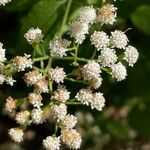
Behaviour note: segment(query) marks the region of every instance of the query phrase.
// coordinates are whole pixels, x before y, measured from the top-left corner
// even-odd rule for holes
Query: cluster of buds
[[[109,34],[101,30],[102,28],[89,34],[89,30],[96,22],[102,26],[107,24],[112,25],[116,20],[117,15],[116,10],[118,9],[111,4],[106,4],[97,10],[92,6],[87,6],[82,8],[76,21],[69,23],[69,29],[70,39],[62,39],[61,37],[57,37],[51,40],[49,44],[50,54],[39,58],[35,58],[35,54],[31,60],[30,55],[18,56],[6,63],[5,50],[0,42],[0,85],[5,81],[11,85],[15,82],[12,77],[14,72],[26,71],[26,68],[30,68],[31,70],[25,73],[23,78],[27,86],[32,86],[32,91],[22,100],[25,107],[21,107],[22,105],[19,100],[9,97],[7,98],[5,107],[9,114],[13,114],[14,118],[19,126],[9,130],[9,134],[12,139],[17,142],[22,142],[26,127],[33,123],[34,124],[43,124],[47,119],[51,119],[55,120],[56,129],[60,128],[60,132],[55,131],[53,135],[50,135],[43,140],[43,146],[49,150],[59,150],[63,143],[71,149],[79,149],[81,145],[81,135],[74,128],[77,122],[77,117],[67,113],[67,106],[73,104],[83,104],[91,107],[91,109],[95,109],[101,112],[105,104],[105,99],[103,95],[99,90],[103,80],[101,74],[105,71],[118,81],[124,80],[127,75],[126,65],[133,67],[137,60],[139,55],[136,48],[128,44],[130,42],[124,32],[117,30],[113,31]],[[34,47],[39,44],[42,46],[44,36],[42,32],[39,28],[30,28],[24,36],[28,43]],[[91,44],[95,50],[94,53],[90,59],[86,58],[80,58],[78,55],[79,46],[85,41],[87,33],[89,35]],[[70,82],[83,83],[87,85],[87,86],[83,88],[77,87],[78,90],[75,95],[68,90],[65,84],[66,80]],[[71,64],[72,68],[71,72],[67,67],[57,66],[52,63],[54,59],[70,60],[74,63]],[[45,98],[42,94],[49,96],[49,98],[44,104],[43,102]],[[117,55],[118,51],[123,53],[121,55]],[[40,62],[40,65],[36,65],[38,61]],[[75,41],[74,45],[72,41]]]

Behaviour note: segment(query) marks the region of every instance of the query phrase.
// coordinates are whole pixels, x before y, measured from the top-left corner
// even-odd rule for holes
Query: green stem
[[[36,62],[44,60],[48,60],[50,56],[45,56],[43,57],[35,58],[31,61]]]
[[[73,62],[74,58],[75,57],[60,57],[62,58],[58,57],[53,57],[54,59],[65,60],[72,60]],[[87,62],[88,60],[88,59],[76,57],[76,60],[83,62]]]
[[[50,57],[49,56],[49,60],[47,65],[45,69],[45,73],[47,73],[49,69],[50,67],[51,69],[52,63],[52,59],[54,58]]]
[[[67,8],[66,9],[63,19],[62,24],[60,28],[59,34],[57,34],[61,37],[62,36],[64,27],[67,21],[68,16],[70,9],[72,1],[73,0],[68,0]]]
[[[65,80],[69,80],[69,81],[78,83],[89,84],[83,80],[76,80],[72,78],[67,78],[66,76]]]
[[[96,53],[96,49],[95,48],[92,56],[91,59],[93,59],[95,57]]]
[[[80,102],[68,102],[70,101],[66,102],[65,104],[70,105],[82,105],[82,103]]]

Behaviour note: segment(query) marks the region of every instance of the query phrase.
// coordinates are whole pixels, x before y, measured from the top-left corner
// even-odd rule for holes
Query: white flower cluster
[[[98,10],[97,19],[97,21],[101,23],[102,24],[111,24],[111,25],[116,21],[117,13],[116,12],[117,8],[115,7],[113,7],[115,6],[111,4],[107,4],[103,6]]]
[[[0,0],[0,7],[1,5],[6,6],[4,5],[8,3],[12,1],[10,0]]]
[[[111,36],[109,36],[103,31],[94,31],[94,32],[91,36],[91,42],[95,47],[97,51],[99,51],[101,50],[100,54],[98,57],[97,61],[99,62],[100,66],[104,68],[104,67],[109,68],[111,69],[111,73],[112,77],[117,79],[117,81],[120,81],[125,79],[127,75],[126,67],[122,64],[124,63],[117,61],[119,60],[117,55],[115,49],[120,49],[124,50],[124,60],[126,60],[128,62],[129,66],[133,66],[136,62],[139,56],[137,49],[132,46],[128,45],[129,40],[128,39],[124,32],[117,30],[113,31],[115,32],[111,32]]]
[[[47,136],[49,137],[45,137],[47,138],[43,140],[43,146],[48,150],[59,150],[60,148],[60,137],[55,137]]]
[[[59,84],[59,83],[63,83],[64,81],[64,79],[66,75],[66,73],[65,73],[63,68],[57,67],[54,69],[52,67],[49,71],[49,75],[51,80],[54,81]]]
[[[101,30],[95,31],[88,29],[95,23],[112,25],[116,20],[117,15],[116,10],[118,9],[111,4],[106,4],[97,10],[92,6],[86,6],[81,9],[77,20],[73,22],[69,23],[69,29],[70,38],[74,38],[74,42],[61,37],[56,37],[49,42],[50,56],[46,56],[35,58],[32,60],[30,55],[17,56],[9,62],[5,61],[5,50],[2,43],[0,43],[0,84],[6,83],[12,85],[16,82],[12,77],[13,73],[27,70],[25,68],[34,69],[24,74],[24,80],[27,85],[32,87],[30,93],[21,101],[8,97],[6,100],[5,108],[14,118],[20,126],[17,128],[12,128],[9,130],[9,134],[12,139],[17,142],[21,142],[23,140],[24,128],[20,129],[19,127],[25,127],[31,124],[43,124],[46,120],[50,120],[55,123],[55,131],[54,135],[50,135],[43,139],[43,145],[46,150],[57,150],[61,149],[61,142],[71,149],[79,149],[82,141],[81,136],[74,128],[77,123],[77,117],[68,113],[67,112],[67,105],[76,104],[83,104],[91,107],[91,109],[95,109],[102,112],[105,102],[104,93],[99,92],[102,82],[103,71],[105,71],[118,81],[121,81],[125,79],[127,75],[127,71],[124,62],[126,61],[131,68],[136,62],[139,56],[139,54],[136,48],[128,44],[129,42],[128,38],[124,32],[117,30],[114,31],[109,34]],[[30,28],[24,36],[30,45],[35,46],[40,43],[39,49],[42,44],[44,36],[39,28]],[[84,42],[89,31],[93,33],[89,34],[90,43],[93,46],[95,50],[91,58],[81,58],[78,52],[80,44]],[[80,88],[76,94],[69,92],[72,90],[65,87],[65,82],[67,86],[66,79],[69,82],[83,83],[85,87]],[[68,70],[64,67],[59,67],[56,60],[61,60],[59,59],[72,61],[73,69],[69,73],[71,66]],[[43,102],[47,95],[50,99],[44,102]],[[75,63],[79,65],[74,66]],[[40,61],[39,65],[36,64]]]
[[[68,99],[69,101],[70,95],[70,91],[69,93],[65,87],[59,87],[55,92],[54,90],[53,96],[50,98],[56,100],[60,102],[65,103]]]
[[[104,98],[102,93],[98,92],[99,93],[92,93],[92,91],[88,89],[81,89],[77,94],[75,97],[78,101],[82,101],[80,102],[86,105],[91,105],[91,108],[94,109],[94,108],[98,110],[98,111],[102,111],[103,106],[104,108],[105,102],[105,98]]]
[[[48,82],[42,74],[43,73],[39,73],[38,71],[32,70],[34,71],[31,71],[27,73],[25,73],[24,78],[24,79],[28,86],[29,85],[34,85],[36,93],[37,92],[44,93],[48,93]]]
[[[51,41],[50,40],[49,47],[51,56],[56,57],[62,57],[68,55],[65,53],[69,50],[67,49],[68,47],[71,43],[71,42],[65,39],[63,39],[56,37],[56,38]]]
[[[9,134],[10,136],[14,141],[19,143],[20,142],[23,140],[23,136],[24,134],[22,129],[16,128],[12,128],[9,130]]]
[[[21,71],[25,71],[26,68],[32,68],[32,61],[30,57],[32,56],[30,55],[24,54],[24,56],[16,56],[13,60],[14,67],[18,72]]]
[[[42,33],[41,29],[38,28],[34,29],[36,28],[31,28],[31,30],[30,28],[24,36],[29,43],[29,44],[33,45],[32,44],[41,42],[44,40],[42,40],[44,35]]]
[[[29,118],[29,114],[31,114],[27,111],[22,111],[18,113],[17,113],[15,117],[15,121],[16,119],[17,123],[22,124],[28,123],[27,122]]]

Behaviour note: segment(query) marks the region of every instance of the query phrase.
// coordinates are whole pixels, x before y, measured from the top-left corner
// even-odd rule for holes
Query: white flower
[[[43,140],[43,145],[46,149],[47,150],[59,150],[60,148],[60,137],[55,137],[47,136],[49,137],[45,137],[47,138]]]
[[[0,0],[0,7],[1,5],[5,6],[5,4],[11,2],[11,0]]]
[[[27,111],[22,111],[18,113],[17,113],[15,117],[15,120],[18,121],[16,122],[20,124],[24,124],[28,121],[29,115],[30,113]]]
[[[93,31],[95,32],[91,35],[91,39],[90,39],[92,44],[97,48],[97,51],[104,49],[109,45],[109,40],[110,42],[109,37],[105,32],[101,31]]]
[[[64,81],[64,79],[66,75],[66,73],[65,73],[63,68],[57,67],[55,69],[51,68],[49,71],[49,73],[51,80],[55,81],[57,83],[61,83],[59,82],[63,83]]]
[[[120,62],[111,66],[112,72],[111,71],[112,77],[117,79],[117,81],[120,81],[125,79],[127,75],[127,72],[125,66]]]
[[[128,39],[124,32],[117,30],[113,31],[115,32],[111,32],[110,43],[112,47],[115,47],[121,49],[125,49],[125,48],[128,43]]]
[[[101,72],[100,67],[100,66],[97,62],[93,60],[89,60],[86,65],[84,65],[81,69],[81,71],[85,80],[89,80],[94,76],[95,76],[99,77]]]
[[[43,40],[42,41],[43,35],[41,29],[37,28],[36,29],[32,28],[31,29],[30,28],[24,36],[27,40],[29,43],[30,44],[42,42]]]
[[[125,55],[124,59],[129,63],[129,66],[134,67],[132,66],[136,63],[139,56],[139,54],[136,48],[130,45],[127,47],[126,48],[124,53]]]
[[[17,80],[15,80],[11,77],[7,77],[5,81],[6,81],[6,83],[12,86],[13,86],[16,81]]]
[[[97,76],[93,76],[90,80],[90,85],[95,89],[97,89],[101,86],[102,82],[102,78]]]
[[[103,6],[98,10],[97,19],[97,21],[101,22],[101,24],[111,24],[111,25],[116,21],[117,13],[116,12],[117,8],[115,7],[113,7],[115,6],[111,4],[107,4]]]
[[[35,107],[40,108],[40,106],[44,105],[41,103],[42,99],[42,96],[38,93],[29,93],[28,98],[29,102]]]
[[[18,72],[23,71],[25,71],[26,68],[32,68],[32,63],[33,63],[30,57],[32,56],[30,55],[23,54],[25,55],[23,56],[17,56],[13,59],[13,63],[15,67]]]
[[[79,15],[79,19],[81,22],[90,23],[91,24],[95,21],[96,17],[96,10],[92,7],[94,6],[85,6],[87,7],[83,7],[80,11]]]
[[[3,45],[0,41],[0,63],[4,62],[6,60],[5,55],[5,51],[7,50],[3,49]]]
[[[0,85],[2,85],[5,80],[5,75],[1,74],[0,75]]]
[[[45,115],[43,111],[39,108],[36,109],[36,108],[32,110],[31,115],[33,123],[38,124],[42,124],[45,120]]]
[[[89,105],[90,101],[91,102],[93,95],[91,90],[89,89],[81,89],[77,94],[75,97],[78,101],[82,101],[80,102],[86,105]]]
[[[94,93],[93,96],[91,103],[91,107],[92,109],[96,108],[98,111],[102,111],[103,106],[104,108],[105,102],[105,98],[104,98],[102,93],[98,92],[99,93]]]
[[[71,42],[65,39],[63,39],[56,37],[56,38],[51,41],[50,40],[49,47],[51,56],[56,57],[60,57],[67,56],[66,51],[68,51],[67,47],[71,44]]]
[[[69,115],[69,114],[64,117],[66,118],[64,118],[60,121],[61,127],[61,128],[66,129],[72,129],[74,126],[75,128],[75,126],[77,122],[77,117],[76,117],[72,115]]]
[[[67,101],[68,99],[69,101],[70,95],[70,91],[69,93],[65,87],[59,87],[55,92],[54,90],[53,96],[51,98],[58,101],[63,103]]]
[[[115,51],[113,50],[115,49],[106,48],[106,49],[101,51],[101,54],[98,58],[98,62],[104,67],[109,67],[117,61],[117,56]]]
[[[83,22],[83,23],[79,21],[75,21],[75,22],[69,24],[69,32],[71,37],[75,38],[76,43],[81,44],[82,44],[85,39],[85,34],[89,33],[88,32],[89,27],[87,23]]]
[[[5,109],[9,112],[11,113],[12,112],[16,109],[17,104],[16,100],[15,100],[11,97],[9,96],[6,100]]]
[[[36,71],[31,71],[29,72],[24,75],[24,79],[27,84],[28,85],[32,85],[36,84],[36,82],[43,79],[43,78],[42,74]]]
[[[19,143],[20,142],[23,140],[23,136],[24,134],[22,129],[16,128],[12,128],[9,130],[9,134],[12,140],[14,140],[14,141]]]
[[[43,78],[44,79],[38,80],[35,84],[35,89],[37,92],[44,93],[48,93],[49,89],[48,88],[48,81]]]
[[[56,119],[60,120],[64,118],[66,116],[67,112],[67,106],[65,104],[61,103],[60,105],[54,105],[50,108],[51,116]]]
[[[70,129],[67,129],[63,130],[61,135],[61,139],[63,142],[64,143],[71,149],[79,149],[82,141],[81,136],[76,130],[72,129],[68,130]]]

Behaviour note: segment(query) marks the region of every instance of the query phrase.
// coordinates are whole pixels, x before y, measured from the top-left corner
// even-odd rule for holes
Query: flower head
[[[97,76],[93,76],[90,80],[90,86],[94,88],[95,89],[97,89],[101,86],[102,82],[102,78]]]
[[[93,60],[89,60],[87,63],[87,64],[84,65],[81,69],[83,76],[85,80],[89,80],[94,76],[95,76],[99,77],[101,72],[100,67],[100,66],[97,62]]]
[[[64,143],[71,149],[79,149],[81,144],[82,138],[81,140],[81,136],[76,130],[72,129],[68,130],[70,129],[67,129],[63,130],[61,135],[61,139],[63,142]]]
[[[29,44],[38,43],[44,41],[42,39],[44,35],[42,33],[41,29],[37,28],[36,29],[32,28],[31,29],[30,28],[24,36],[29,43]]]
[[[29,116],[29,112],[27,111],[22,111],[18,113],[17,113],[15,117],[15,119],[17,122],[17,123],[21,124],[25,124],[28,120]]]
[[[101,31],[96,31],[91,35],[91,39],[90,39],[92,44],[97,48],[97,51],[104,49],[109,45],[109,40],[110,42],[109,37],[105,32]]]
[[[43,78],[42,74],[36,71],[31,71],[29,72],[24,75],[24,79],[27,84],[28,85],[32,85],[36,84],[36,82],[43,79]]]
[[[89,89],[82,89],[76,94],[75,98],[79,101],[82,101],[80,102],[86,105],[89,105],[90,101],[91,102],[93,95],[91,90]]]
[[[63,83],[64,81],[64,79],[66,75],[66,73],[65,73],[63,68],[57,67],[55,69],[51,68],[49,71],[49,73],[51,80],[55,81],[57,83]]]
[[[132,66],[136,63],[139,56],[139,54],[136,48],[130,45],[127,47],[126,48],[124,53],[125,55],[124,59],[129,63],[129,66],[134,67]]]
[[[68,115],[70,114],[66,115],[60,122],[61,126],[61,128],[66,129],[71,129],[76,125],[77,121],[77,117],[76,117],[72,115]]]
[[[115,6],[111,4],[107,4],[103,6],[98,10],[97,19],[98,22],[101,22],[101,24],[111,24],[111,25],[116,21],[117,13],[116,12],[117,8],[115,7],[113,7]]]
[[[25,56],[17,56],[13,59],[13,63],[15,67],[15,68],[18,72],[21,71],[25,71],[26,68],[32,68],[32,61],[30,57],[32,55],[26,55],[25,53]]]
[[[110,43],[112,47],[115,47],[121,49],[125,49],[125,48],[128,43],[128,39],[124,32],[117,30],[113,31],[115,32],[111,32]]]
[[[9,134],[12,140],[14,140],[14,141],[19,143],[20,142],[23,140],[23,136],[24,134],[22,129],[16,128],[12,128],[9,130]]]
[[[96,10],[91,6],[87,6],[83,7],[80,11],[79,15],[79,19],[81,22],[90,23],[91,24],[95,21],[96,17]]]
[[[60,148],[60,137],[55,137],[47,136],[49,137],[45,137],[47,138],[43,140],[43,146],[48,150],[59,150]]]
[[[56,37],[56,38],[51,41],[50,40],[49,47],[51,56],[56,57],[62,57],[67,55],[66,52],[67,51],[68,51],[67,47],[71,44],[71,42],[65,39],[63,39]]]
[[[60,87],[55,91],[54,92],[54,93],[52,97],[52,99],[59,101],[63,103],[67,101],[68,99],[69,101],[70,95],[70,91],[69,93],[65,87]]]
[[[112,77],[117,79],[117,81],[120,81],[125,79],[127,75],[127,72],[125,66],[120,62],[111,66],[112,72],[111,71]]]
[[[44,93],[48,93],[49,89],[48,91],[48,81],[47,80],[43,78],[44,79],[38,80],[35,84],[35,89],[37,92]]]
[[[42,96],[38,93],[29,93],[28,98],[28,100],[30,103],[31,104],[35,107],[40,108],[40,106],[44,105],[41,103],[42,100]]]
[[[71,37],[75,38],[76,43],[81,44],[82,44],[85,39],[85,34],[89,33],[88,32],[89,27],[87,23],[78,21],[76,21],[69,24],[69,32]]]
[[[16,99],[15,101],[12,97],[9,96],[6,100],[5,108],[8,112],[12,112],[16,109],[17,105]]]
[[[50,110],[51,114],[52,117],[55,118],[59,120],[63,119],[66,115],[67,113],[67,106],[65,104],[61,103],[60,105],[53,105]]]
[[[43,111],[39,108],[35,109],[37,108],[34,108],[31,113],[31,115],[33,123],[38,124],[42,124],[45,120],[45,115]]]
[[[96,108],[98,111],[102,111],[103,106],[104,108],[105,102],[105,98],[104,98],[102,93],[98,92],[99,93],[94,93],[93,96],[91,103],[91,107],[92,109]]]
[[[117,57],[116,52],[112,49],[106,48],[106,49],[101,51],[101,54],[98,58],[98,62],[104,67],[109,67],[117,61]]]

